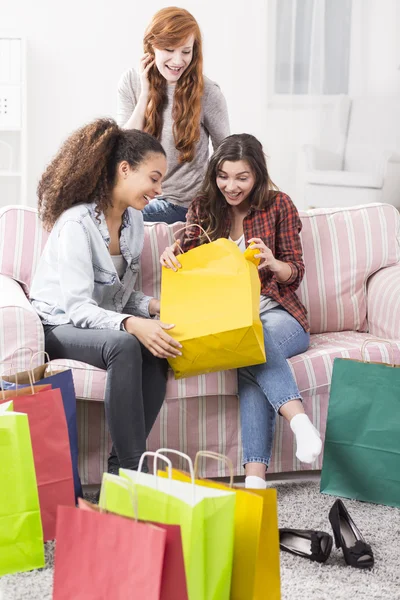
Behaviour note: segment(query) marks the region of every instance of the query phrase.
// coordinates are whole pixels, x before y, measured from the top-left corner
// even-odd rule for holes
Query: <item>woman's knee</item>
[[[268,313],[272,313],[262,317],[264,338],[266,349],[277,347],[286,355],[286,349],[290,350],[300,348],[300,352],[305,350],[308,346],[309,336],[304,330],[301,324],[291,315],[286,310],[280,309],[273,309]]]
[[[141,359],[141,346],[139,341],[135,336],[123,331],[111,331],[106,343],[106,352],[109,358],[116,358],[121,357],[127,360],[128,358],[132,360],[136,357]]]

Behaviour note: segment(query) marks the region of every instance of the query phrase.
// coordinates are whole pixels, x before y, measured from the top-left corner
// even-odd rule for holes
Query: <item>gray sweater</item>
[[[162,135],[160,140],[167,154],[168,168],[166,176],[162,183],[162,196],[174,204],[181,204],[187,207],[199,191],[207,166],[209,155],[209,139],[211,139],[214,150],[230,132],[227,108],[225,99],[218,85],[204,76],[204,87],[201,118],[200,139],[196,146],[195,158],[189,163],[179,164],[179,154],[175,147],[173,135],[173,123],[172,114],[174,86],[167,85],[168,101],[164,110]],[[140,78],[134,69],[129,69],[121,78],[118,87],[118,98],[117,121],[120,126],[124,126],[131,116],[139,98],[141,89]]]

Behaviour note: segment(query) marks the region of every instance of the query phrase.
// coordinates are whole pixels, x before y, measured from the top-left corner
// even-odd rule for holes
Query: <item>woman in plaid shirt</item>
[[[271,455],[276,417],[278,413],[288,420],[296,438],[296,456],[301,462],[312,463],[321,452],[322,445],[319,433],[304,412],[298,388],[286,359],[307,350],[309,343],[309,328],[305,308],[295,293],[304,275],[301,243],[299,234],[302,226],[297,210],[290,198],[275,187],[269,176],[261,143],[253,135],[242,134],[226,137],[211,158],[201,192],[190,205],[186,220],[188,225],[200,224],[212,240],[224,237],[233,240],[243,252],[251,242],[259,251],[259,274],[261,283],[260,316],[263,326],[267,363],[239,369],[239,392],[244,461],[246,476],[246,487],[265,488],[265,476]],[[176,256],[180,245],[185,252],[208,241],[198,227],[187,228],[183,238],[165,250],[160,259],[162,265],[175,270],[181,266]]]

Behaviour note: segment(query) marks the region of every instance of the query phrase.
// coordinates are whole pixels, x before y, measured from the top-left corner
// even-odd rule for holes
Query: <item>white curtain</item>
[[[348,93],[348,84],[350,45],[351,0],[277,0],[276,7],[274,92],[278,94],[291,95],[309,95],[313,96],[343,94]]]
[[[347,132],[348,114],[348,89],[350,54],[350,33],[352,0],[269,0],[271,8],[270,23],[273,28],[270,70],[270,103],[267,115],[268,135],[266,146],[270,159],[271,175],[278,185],[291,196],[300,208],[303,204],[304,178],[306,155],[303,150],[304,145],[311,144],[340,154],[343,150]]]

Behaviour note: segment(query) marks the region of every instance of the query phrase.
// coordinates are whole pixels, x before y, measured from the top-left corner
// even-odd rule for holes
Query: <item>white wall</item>
[[[353,0],[354,4],[353,17],[355,24],[353,31],[352,66],[350,84],[350,95],[358,97],[365,96],[392,98],[396,97],[400,99],[400,2],[396,0]]]
[[[64,3],[57,0],[0,0],[0,29],[15,28],[27,37],[28,66],[28,204],[36,205],[35,191],[39,177],[63,140],[76,128],[98,116],[115,115],[117,82],[123,71],[132,66],[137,67],[142,51],[143,32],[155,11],[176,3],[168,1],[136,2],[132,0],[70,0]],[[262,0],[248,0],[245,5],[239,0],[214,1],[210,0],[185,0],[177,3],[191,12],[199,22],[203,34],[205,63],[205,73],[219,83],[228,101],[232,130],[259,134],[266,131],[266,78],[261,75],[266,72],[267,59],[266,20],[266,3]]]
[[[28,38],[28,203],[35,206],[35,189],[41,173],[64,139],[76,128],[98,116],[115,115],[117,82],[121,73],[130,66],[137,66],[142,50],[142,39],[144,30],[154,12],[173,3],[169,1],[136,2],[132,0],[71,0],[64,2],[56,0],[0,0],[0,29],[16,28]],[[228,101],[232,132],[249,132],[258,136],[270,157],[269,161],[271,176],[282,189],[290,194],[299,207],[303,206],[301,182],[298,175],[298,161],[302,144],[318,141],[319,124],[325,119],[325,109],[289,111],[269,108],[267,91],[268,55],[268,0],[181,0],[177,4],[191,11],[200,24],[204,39],[205,73],[219,83]],[[352,55],[350,78],[350,96],[378,95],[382,98],[400,99],[400,35],[400,9],[398,0],[354,0]]]

